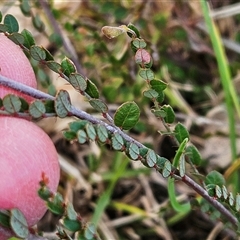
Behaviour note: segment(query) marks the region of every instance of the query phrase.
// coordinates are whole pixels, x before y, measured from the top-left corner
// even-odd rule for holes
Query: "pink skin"
[[[34,88],[36,88],[37,84],[34,72],[27,58],[20,47],[15,44],[4,35],[0,33],[0,74],[13,80],[18,81]],[[0,96],[1,98],[7,94],[10,93],[15,93],[23,97],[28,101],[32,99],[32,98],[23,94],[18,94],[20,93],[16,91],[6,87],[0,87]]]
[[[39,188],[39,182],[43,172],[49,180],[49,186],[52,191],[56,191],[58,184],[60,175],[60,171],[57,154],[56,150],[51,140],[45,132],[33,123],[23,119],[4,116],[0,116],[0,209],[4,209],[19,208],[25,216],[29,226],[32,226],[40,220],[46,211],[46,207],[45,202],[38,197],[37,191]],[[34,74],[30,64],[20,48],[13,43],[4,36],[0,34],[0,62],[1,74],[36,88],[36,82]],[[0,227],[0,240],[5,240],[12,236],[12,232]],[[0,98],[9,93],[15,92],[0,86]]]

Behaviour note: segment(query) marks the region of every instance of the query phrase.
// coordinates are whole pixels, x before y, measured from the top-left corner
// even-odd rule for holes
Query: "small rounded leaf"
[[[26,220],[23,214],[17,209],[13,209],[11,210],[10,211],[10,224],[13,231],[16,235],[18,237],[26,239],[28,235],[29,234],[28,225]]]
[[[100,142],[105,143],[107,141],[108,137],[108,132],[105,126],[101,125],[97,125],[96,129],[97,131],[97,136]]]
[[[96,228],[94,224],[92,223],[88,223],[87,225],[86,223],[85,233],[84,231],[84,236],[86,240],[90,240],[94,239],[94,235],[96,234]]]
[[[232,192],[230,192],[229,195],[229,205],[232,206],[234,205],[234,198]]]
[[[16,113],[20,111],[21,107],[22,104],[20,98],[12,94],[9,94],[7,95],[3,98],[3,106],[7,112],[12,113]]]
[[[124,146],[124,141],[122,137],[119,133],[114,133],[112,136],[111,141],[112,139],[112,146],[114,150],[122,150]]]
[[[33,25],[38,31],[42,32],[44,29],[45,28],[44,24],[40,18],[40,17],[37,13],[33,18],[32,16],[32,21]]]
[[[222,189],[223,197],[226,201],[228,197],[228,190],[227,189],[223,184]]]
[[[36,118],[40,118],[41,117],[46,113],[46,109],[45,106],[42,101],[38,100],[36,100],[32,102],[29,107],[29,113],[30,113],[32,117]]]
[[[128,152],[129,155],[132,160],[137,160],[139,156],[140,153],[139,148],[135,143],[131,143],[129,147]]]
[[[99,97],[99,92],[97,87],[91,80],[87,79],[86,78],[87,82],[87,87],[85,91],[90,97],[98,99]]]
[[[76,136],[76,132],[72,131],[63,131],[63,135],[65,139],[67,139],[69,141],[76,139],[77,135]]]
[[[72,61],[68,58],[66,57],[62,60],[61,64],[63,75],[64,73],[67,77],[71,76],[69,75],[76,72],[76,68]]]
[[[72,73],[69,77],[69,81],[72,86],[78,91],[80,92],[84,92],[85,91],[87,87],[87,83],[85,79],[81,74],[75,73],[73,75]]]
[[[31,46],[30,50],[30,54],[32,58],[38,61],[40,61],[45,60],[47,55],[46,52],[43,47],[35,45]]]
[[[217,184],[215,188],[215,193],[217,197],[217,198],[221,198],[222,196],[222,190]]]
[[[190,145],[186,148],[185,153],[189,158],[189,159],[194,165],[199,166],[201,163],[202,159],[200,154],[197,148],[193,145]]]
[[[149,149],[146,155],[146,162],[149,167],[154,167],[155,163],[156,165],[157,160],[157,156],[155,152],[153,150]]]
[[[129,101],[121,105],[117,110],[114,115],[114,121],[115,125],[125,130],[128,130],[135,126],[136,123],[138,122],[140,114],[140,110],[137,104],[134,102]]]
[[[149,90],[143,92],[143,95],[148,98],[153,99],[158,97],[158,93],[153,89],[149,89]]]
[[[163,177],[166,178],[170,176],[171,175],[172,167],[171,162],[168,160],[166,160],[164,164],[164,166],[162,172]]]
[[[205,181],[204,181],[206,185],[215,184],[213,185],[218,185],[220,186],[225,185],[225,180],[222,174],[220,173],[215,170],[214,170],[210,172],[206,177]]]
[[[151,61],[151,57],[149,53],[144,49],[138,49],[135,55],[135,61],[137,64],[144,65],[149,64]]]
[[[15,32],[13,33],[8,35],[8,38],[16,44],[18,45],[22,45],[24,42],[24,36],[22,36],[22,34]]]
[[[90,123],[88,123],[85,128],[86,128],[86,132],[88,136],[89,139],[95,141],[96,139],[97,134],[96,133],[94,126]]]
[[[70,97],[67,91],[65,90],[60,90],[57,95],[55,101],[55,106],[54,104],[55,110],[56,112],[59,117],[62,118],[66,117],[71,109],[71,106]]]
[[[47,61],[46,64],[48,67],[48,68],[57,73],[60,73],[61,69],[61,65],[58,63],[54,61]]]
[[[90,105],[96,110],[99,112],[106,113],[108,112],[108,108],[107,106],[102,100],[98,99],[92,99],[90,100],[89,101]]]
[[[31,46],[35,45],[35,41],[31,33],[32,32],[27,31],[29,30],[24,29],[21,33],[24,38],[24,42],[23,45],[29,49],[30,49]]]
[[[176,138],[179,143],[181,143],[185,140],[184,139],[188,138],[189,140],[189,134],[186,128],[183,124],[179,123],[175,126],[175,127],[174,131],[175,135]]]
[[[143,79],[148,80],[150,81],[154,79],[155,76],[154,75],[153,71],[149,69],[141,69],[139,72],[139,74]]]
[[[10,14],[7,14],[4,19],[4,24],[8,27],[8,31],[9,33],[18,32],[19,30],[19,26],[18,22],[14,16]]]
[[[165,122],[170,124],[174,122],[175,120],[175,114],[173,108],[169,105],[165,105],[161,107],[161,110],[165,110],[163,111],[167,114],[166,115],[164,118]]]
[[[88,139],[86,132],[83,130],[79,130],[77,133],[77,138],[79,143],[81,144],[85,143]]]
[[[144,48],[147,46],[146,42],[142,39],[137,38],[132,41],[133,46],[137,48],[137,49]]]
[[[151,80],[150,83],[151,87],[159,93],[160,92],[161,92],[166,89],[167,85],[166,83],[160,80],[159,80],[153,79],[155,80]]]

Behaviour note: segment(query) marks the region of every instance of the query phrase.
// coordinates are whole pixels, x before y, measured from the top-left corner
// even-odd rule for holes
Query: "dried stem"
[[[235,226],[238,226],[238,221],[222,204],[212,197],[208,195],[207,191],[201,186],[189,177],[186,174],[181,180],[190,187],[194,190],[205,199],[220,212],[225,216],[225,218]],[[138,147],[142,148],[146,148],[145,146],[122,131],[118,128],[110,125],[100,120],[95,118],[86,112],[76,108],[73,105],[69,114],[76,117],[80,119],[86,120],[94,124],[102,124],[112,133],[118,132],[127,142],[134,142]],[[38,99],[55,100],[55,97],[48,94],[15,81],[4,76],[0,75],[0,85],[6,86],[33,97]]]

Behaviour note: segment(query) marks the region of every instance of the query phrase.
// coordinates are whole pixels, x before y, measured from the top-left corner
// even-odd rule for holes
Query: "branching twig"
[[[237,226],[238,222],[236,218],[219,202],[214,198],[209,195],[206,190],[193,180],[186,175],[180,179],[187,185],[197,192],[199,194],[221,213],[235,226]],[[80,119],[86,120],[94,124],[102,124],[112,133],[118,132],[127,142],[134,142],[138,147],[142,148],[146,148],[145,146],[125,133],[121,131],[119,132],[119,128],[116,128],[100,120],[95,118],[86,112],[76,108],[73,105],[69,114],[76,117]],[[0,75],[0,85],[6,86],[33,97],[38,99],[55,100],[55,97],[48,94],[15,81],[4,76]]]

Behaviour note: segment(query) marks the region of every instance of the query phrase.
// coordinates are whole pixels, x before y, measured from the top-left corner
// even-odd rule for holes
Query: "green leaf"
[[[45,187],[41,187],[38,191],[38,194],[40,198],[46,201],[48,201],[49,198],[52,197],[52,193],[50,189],[49,188],[44,186]]]
[[[173,123],[175,120],[175,114],[173,108],[169,105],[165,105],[161,107],[161,110],[165,110],[163,111],[167,114],[166,115],[164,118],[165,122],[169,124]]]
[[[69,141],[76,139],[77,135],[76,132],[72,131],[63,131],[63,134],[64,138],[68,140]]]
[[[128,130],[135,126],[135,125],[138,121],[140,116],[140,110],[137,104],[134,102],[128,101],[130,102],[123,103],[116,111],[114,115],[114,121],[115,125],[125,130]]]
[[[143,66],[150,63],[151,61],[151,57],[149,53],[144,49],[138,49],[135,55],[135,61],[136,63],[141,65],[142,66]]]
[[[198,150],[194,145],[191,145],[187,147],[185,153],[188,157],[189,159],[194,165],[199,166],[201,164],[202,160],[201,156]]]
[[[171,163],[168,159],[166,162],[165,160],[164,166],[162,172],[163,177],[166,178],[170,176],[171,175],[172,167]]]
[[[2,12],[0,10],[0,23],[2,20]]]
[[[183,124],[179,123],[175,126],[175,127],[174,131],[175,135],[176,138],[179,143],[183,142],[185,138],[188,138],[189,140],[189,134],[187,130]]]
[[[142,39],[137,38],[132,41],[133,46],[137,48],[137,49],[144,48],[147,46],[146,42]]]
[[[12,94],[10,94],[6,95],[3,99],[3,105],[6,111],[10,113],[16,113],[20,111],[21,107],[21,100],[16,96]]]
[[[19,26],[18,22],[14,16],[10,14],[7,14],[4,19],[4,24],[7,26],[8,30],[9,33],[18,32],[19,30]]]
[[[96,110],[103,113],[107,113],[108,112],[108,108],[107,106],[102,100],[98,99],[92,99],[90,100],[89,101],[90,105]]]
[[[80,129],[77,133],[77,137],[78,141],[80,144],[84,144],[88,139],[87,135],[85,131]]]
[[[217,197],[217,198],[221,198],[222,196],[222,190],[217,184],[215,188],[215,193]]]
[[[122,150],[124,146],[124,141],[122,137],[119,133],[114,133],[112,136],[111,140],[112,142],[112,146],[114,150]]]
[[[54,59],[54,58],[50,52],[45,48],[43,48],[46,54],[45,62],[46,61],[53,61]]]
[[[237,194],[236,197],[235,204],[235,208],[238,213],[240,210],[240,194]]]
[[[105,126],[101,125],[97,125],[96,127],[98,139],[100,142],[105,143],[108,139],[108,132]]]
[[[21,0],[20,3],[20,8],[22,12],[25,16],[31,16],[31,8],[29,4],[29,0]]]
[[[16,44],[18,45],[22,45],[24,42],[24,36],[22,36],[22,34],[15,32],[13,33],[8,35],[8,38]]]
[[[60,73],[62,68],[61,69],[61,65],[58,63],[54,61],[47,61],[46,64],[48,67],[48,68],[57,73]]]
[[[66,217],[63,219],[63,223],[64,227],[68,229],[69,231],[76,232],[80,230],[81,230],[82,226],[80,222],[77,220],[72,220]]]
[[[11,228],[16,235],[18,237],[23,238],[27,238],[29,234],[28,225],[26,220],[24,216],[20,211],[21,210],[15,209],[11,209],[10,212],[10,222]]]
[[[138,29],[131,23],[130,23],[126,26],[133,31],[134,31],[135,34],[137,38],[140,38],[140,33]],[[128,32],[127,34],[131,37],[136,37],[134,36],[130,33]]]
[[[0,32],[7,32],[8,31],[8,27],[6,25],[2,24],[0,24]]]
[[[153,89],[159,93],[166,89],[167,85],[166,83],[160,80],[153,79],[155,80],[152,80],[151,79],[150,84]]]
[[[0,225],[7,228],[10,228],[10,220],[9,211],[5,210],[0,210]]]
[[[145,91],[144,90],[143,95],[148,98],[153,99],[158,97],[158,93],[153,89],[150,89]]]
[[[88,137],[90,140],[95,141],[96,139],[97,134],[95,130],[95,129],[91,123],[88,123],[85,128],[86,128],[86,132],[88,136]]]
[[[87,87],[85,91],[91,98],[95,98],[97,99],[99,98],[99,94],[97,86],[90,80],[89,79],[85,79],[87,80]]]
[[[143,79],[148,80],[150,81],[154,79],[155,76],[154,75],[153,71],[149,69],[141,69],[139,72],[139,74]],[[157,81],[156,79],[155,81]]]
[[[31,46],[30,50],[30,54],[32,58],[38,61],[40,61],[45,60],[47,55],[46,52],[42,46],[32,45],[34,46]]]
[[[232,192],[230,192],[229,195],[229,205],[232,206],[234,205],[234,198]]]
[[[63,75],[64,73],[67,77],[71,76],[69,75],[76,72],[76,68],[72,61],[68,58],[66,57],[62,60],[61,64]]]
[[[70,97],[67,91],[65,90],[60,90],[57,95],[55,101],[55,110],[57,115],[61,118],[62,118],[66,117],[69,113],[71,109],[71,106]]]
[[[204,181],[206,185],[212,184],[221,186],[224,185],[225,185],[225,180],[222,174],[218,172],[215,170],[212,171],[206,176],[205,181]]]
[[[27,31],[29,30],[24,29],[21,33],[24,38],[24,42],[23,45],[29,49],[30,49],[31,46],[35,45],[35,41],[31,33],[32,32]]]
[[[84,92],[85,91],[87,87],[87,83],[85,78],[80,74],[76,73],[72,74],[70,74],[69,79],[70,84],[78,91],[80,92]]]
[[[88,122],[89,121],[83,120],[77,120],[79,121],[70,122],[69,125],[70,130],[76,132],[81,129],[83,130]]]
[[[45,105],[46,113],[55,113],[55,105],[54,107],[55,103],[53,100],[45,100]]]
[[[94,224],[92,223],[88,223],[86,226],[85,233],[84,231],[84,236],[86,239],[87,240],[91,240],[93,239],[95,234],[96,234],[96,229]]]
[[[42,101],[38,100],[36,100],[32,102],[29,107],[29,113],[30,113],[32,117],[36,118],[40,118],[41,117],[46,113],[46,109],[45,106]]]
[[[131,159],[133,160],[137,160],[139,156],[140,153],[139,148],[135,143],[131,143],[129,146],[128,151],[128,153]]]
[[[169,160],[163,157],[161,157],[157,155],[156,166],[160,168],[161,169],[163,169],[165,165],[165,162]]]
[[[223,198],[226,200],[228,197],[228,190],[227,189],[223,184],[222,188]]]
[[[67,204],[66,213],[69,220],[77,220],[78,215],[74,209],[73,204],[70,202]]]
[[[151,112],[158,118],[164,118],[166,116],[166,112],[163,110],[159,110],[151,109]]]
[[[63,198],[61,194],[57,192],[53,198],[52,200],[47,202],[48,207],[51,211],[52,212],[55,214],[59,215],[63,215],[63,214],[65,210]]]
[[[154,167],[154,165],[155,165],[157,161],[157,157],[154,151],[150,149],[149,149],[146,155],[146,162],[149,167]]]
[[[41,20],[39,15],[37,13],[36,15],[32,17],[32,22],[34,27],[40,32],[42,32],[43,31],[45,27],[43,22]]]

